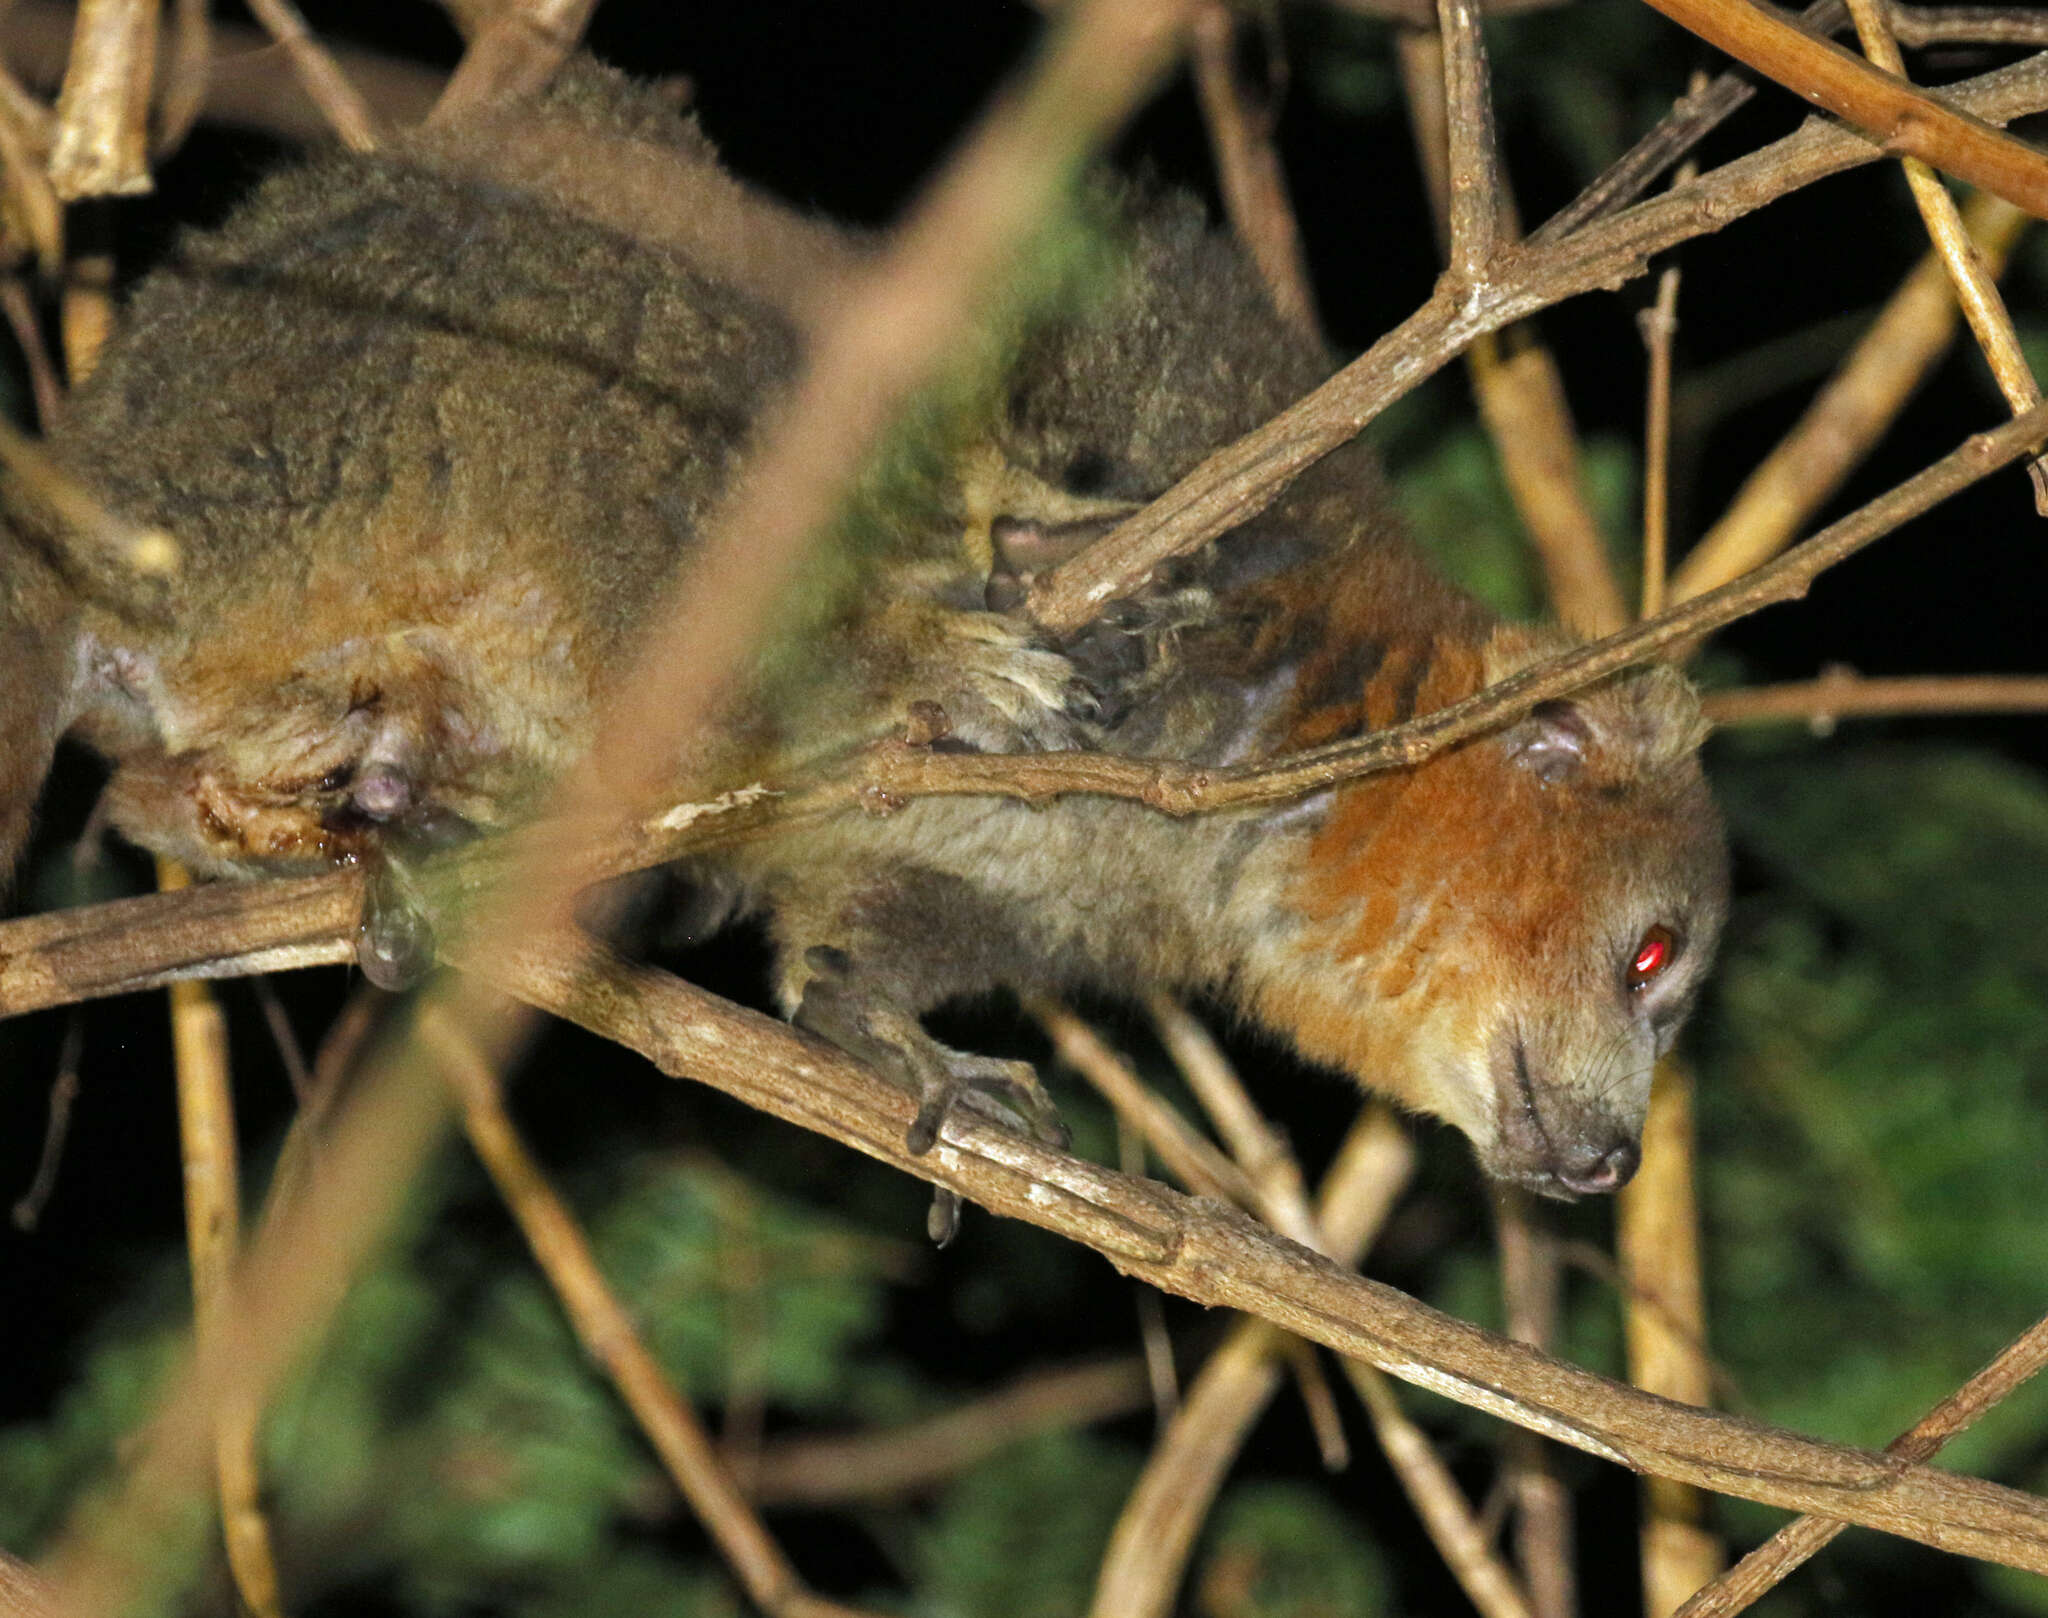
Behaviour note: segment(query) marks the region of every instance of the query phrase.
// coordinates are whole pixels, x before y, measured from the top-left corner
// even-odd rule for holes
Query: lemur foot
[[[1028,626],[997,612],[953,613],[948,635],[952,649],[946,689],[933,692],[945,714],[951,740],[980,752],[1038,752],[1078,748],[1087,744],[1086,727],[1100,716],[1100,699],[1065,656],[1042,645]]]
[[[894,1005],[886,996],[852,982],[852,960],[843,950],[821,945],[807,951],[804,960],[811,973],[792,1021],[871,1063],[919,1100],[918,1112],[906,1134],[906,1147],[914,1156],[931,1151],[954,1107],[964,1104],[1018,1128],[1063,1151],[1072,1143],[1070,1134],[1031,1064],[958,1052],[927,1034],[918,1018]]]

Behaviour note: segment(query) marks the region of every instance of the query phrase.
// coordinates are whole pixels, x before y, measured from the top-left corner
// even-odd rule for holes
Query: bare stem
[[[1906,157],[1900,163],[1931,241],[1953,285],[1957,301],[2014,415],[2042,401],[2041,390],[2027,363],[1992,274],[1977,256],[1955,200],[1933,170],[1918,158]],[[1884,12],[1882,0],[1848,0],[1857,32],[1867,57],[1878,67],[1904,78],[1903,59]],[[2030,465],[2038,512],[2048,517],[2048,467],[2038,460]]]
[[[1702,701],[1708,717],[1719,726],[1800,721],[1824,732],[1840,719],[1979,713],[2028,713],[2048,711],[2048,677],[1994,675],[1866,678],[1838,665],[1814,680],[1710,693]]]
[[[1644,1133],[1642,1168],[1621,1194],[1616,1219],[1630,1381],[1652,1393],[1699,1407],[1712,1402],[1712,1370],[1705,1351],[1705,1305],[1697,1205],[1690,1073],[1670,1059],[1659,1065]],[[1663,1478],[1645,1480],[1640,1552],[1646,1618],[1667,1618],[1724,1564],[1720,1544],[1706,1525],[1705,1501],[1697,1489]]]
[[[180,981],[169,988],[195,1337],[201,1354],[217,1353],[227,1333],[241,1243],[238,1155],[224,1013],[210,984]],[[223,1403],[215,1415],[216,1484],[229,1567],[237,1592],[255,1618],[280,1618],[282,1609],[270,1528],[262,1506],[259,1449],[262,1403],[241,1399]],[[159,883],[166,891],[186,887],[190,877],[172,861],[159,861]]]
[[[1865,62],[1831,42],[1805,32],[1771,8],[1744,0],[1645,0],[1674,21],[1816,105],[1857,127],[1889,153],[1908,155],[2015,203],[2038,217],[2048,217],[2048,159],[2032,147]]]
[[[612,1384],[750,1598],[771,1616],[823,1612],[738,1490],[696,1416],[647,1347],[627,1311],[602,1275],[573,1215],[528,1153],[506,1111],[499,1077],[458,1026],[431,1015],[421,1036],[437,1058],[461,1109],[465,1131],[559,1300],[583,1351]]]
[[[67,202],[87,197],[146,193],[152,185],[148,167],[147,112],[154,78],[157,25],[157,0],[80,0],[71,56],[58,104],[57,123],[49,173],[57,195]]]
[[[1964,1385],[1886,1448],[1888,1453],[1913,1463],[1930,1459],[1947,1443],[2048,1364],[2048,1318],[2042,1319],[2015,1340]],[[1685,1604],[1675,1618],[1728,1618],[1759,1599],[1842,1531],[1844,1523],[1805,1516],[1790,1524]]]
[[[1225,4],[1207,3],[1196,10],[1191,31],[1191,53],[1195,79],[1228,216],[1258,270],[1281,317],[1320,345],[1323,340],[1296,220],[1274,142],[1275,111],[1269,102],[1244,86],[1235,59],[1235,19]]]
[[[249,0],[252,12],[283,49],[296,79],[345,145],[358,153],[373,150],[378,144],[374,117],[367,103],[323,45],[313,35],[292,0]]]

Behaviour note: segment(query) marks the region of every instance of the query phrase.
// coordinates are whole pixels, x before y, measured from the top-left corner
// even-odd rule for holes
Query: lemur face
[[[1726,907],[1726,847],[1697,762],[1698,710],[1680,677],[1664,669],[1619,679],[1397,777],[1364,780],[1338,793],[1311,844],[1309,873],[1324,894],[1303,937],[1325,964],[1276,1009],[1311,1055],[1349,1070],[1365,1085],[1454,1124],[1470,1137],[1486,1172],[1560,1198],[1616,1190],[1635,1170],[1655,1059],[1670,1048],[1712,960]]]

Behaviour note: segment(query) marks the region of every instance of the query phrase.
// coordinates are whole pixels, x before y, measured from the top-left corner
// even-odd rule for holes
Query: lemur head
[[[1691,686],[1674,670],[1656,667],[1623,673],[1403,774],[1363,779],[1336,792],[1313,832],[1294,898],[1300,955],[1260,1000],[1311,1056],[1351,1071],[1363,1084],[1462,1128],[1489,1174],[1560,1198],[1615,1190],[1635,1172],[1655,1059],[1669,1049],[1711,963],[1726,908],[1725,839],[1696,758],[1704,727]],[[1481,656],[1488,682],[1557,647],[1545,631],[1496,629]]]

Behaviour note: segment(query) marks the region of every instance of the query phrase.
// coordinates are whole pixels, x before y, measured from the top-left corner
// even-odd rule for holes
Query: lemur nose
[[[1633,1140],[1605,1147],[1592,1144],[1565,1148],[1559,1155],[1560,1159],[1554,1170],[1558,1182],[1569,1191],[1582,1195],[1606,1194],[1618,1190],[1632,1178],[1640,1163],[1640,1147]]]

